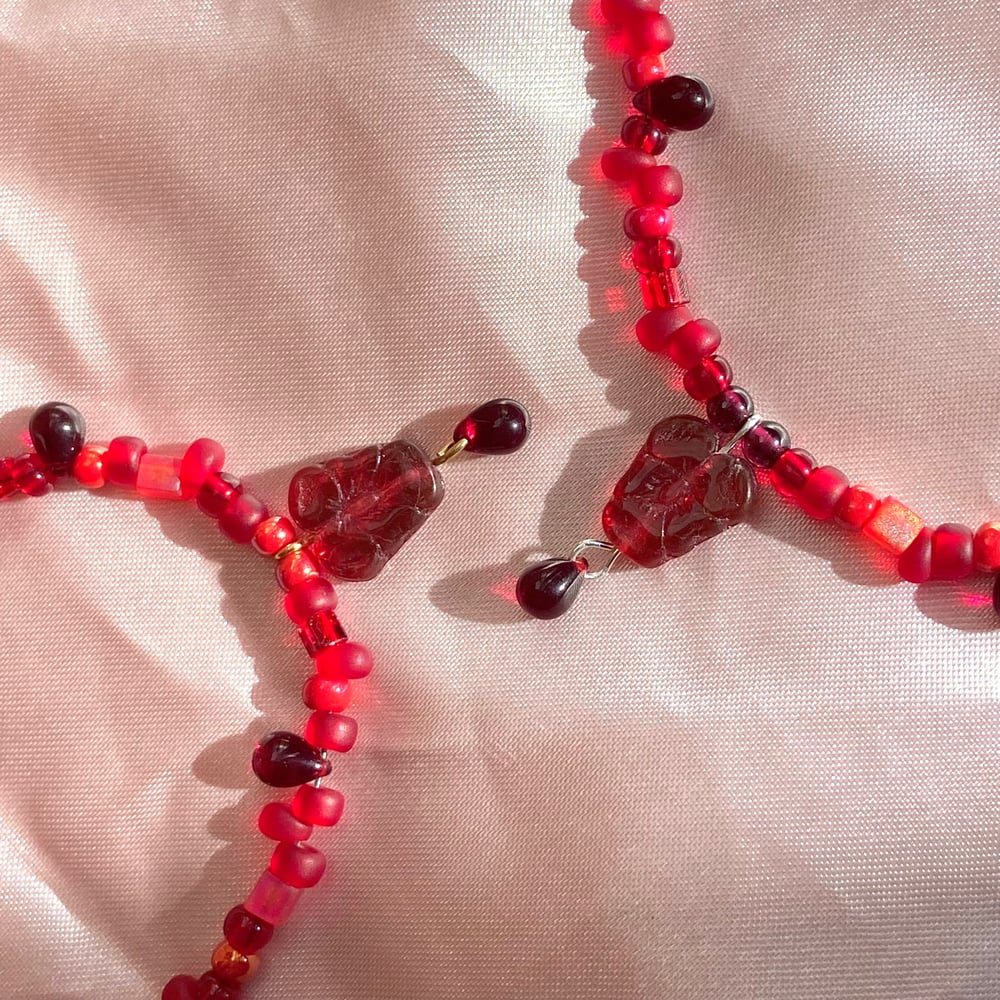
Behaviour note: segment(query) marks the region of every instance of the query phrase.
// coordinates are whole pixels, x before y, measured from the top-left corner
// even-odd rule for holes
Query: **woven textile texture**
[[[912,588],[863,540],[809,520],[767,491],[754,518],[659,571],[624,570],[586,587],[572,615],[552,624],[525,620],[510,600],[514,576],[530,562],[599,532],[603,498],[657,418],[690,410],[672,367],[641,350],[632,331],[641,306],[620,223],[625,204],[595,168],[625,115],[626,90],[587,0],[8,0],[0,5],[0,450],[15,454],[32,407],[63,398],[85,411],[93,441],[134,433],[168,453],[205,434],[226,443],[229,466],[279,509],[290,474],[303,463],[404,434],[435,450],[473,404],[503,394],[524,400],[534,415],[534,437],[519,455],[449,463],[447,502],[375,582],[340,587],[344,624],[378,659],[352,706],[362,736],[333,774],[349,803],[340,827],[316,835],[331,870],[273,942],[248,997],[318,1000],[994,1000],[1000,990],[1000,640],[985,578]],[[671,138],[669,156],[687,180],[675,217],[698,312],[717,321],[740,384],[810,452],[938,522],[978,523],[999,516],[1000,26],[993,0],[674,0],[672,68],[710,80],[719,104],[708,129]],[[0,992],[6,1000],[156,1000],[170,975],[205,971],[226,911],[245,897],[271,849],[253,827],[268,793],[248,772],[255,737],[305,721],[299,692],[310,666],[281,612],[270,568],[187,507],[62,487],[52,496],[2,505],[4,599],[0,630]]]

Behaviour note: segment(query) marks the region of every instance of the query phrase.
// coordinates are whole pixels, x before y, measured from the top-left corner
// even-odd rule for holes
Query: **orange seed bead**
[[[233,948],[227,941],[223,941],[213,950],[211,962],[213,972],[220,978],[232,983],[242,984],[252,979],[259,969],[260,963],[259,955],[245,955]]]

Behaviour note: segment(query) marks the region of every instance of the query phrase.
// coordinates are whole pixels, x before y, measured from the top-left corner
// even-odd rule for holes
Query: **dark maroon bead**
[[[635,108],[670,129],[686,131],[700,128],[710,120],[714,111],[714,99],[708,85],[696,77],[675,75],[654,83],[640,91],[632,98]]]
[[[775,422],[763,421],[750,429],[742,439],[741,444],[742,454],[756,467],[770,469],[789,448],[791,443],[788,431],[781,425]]]
[[[996,613],[1000,616],[1000,573],[995,577],[992,595],[993,606]]]
[[[246,955],[255,954],[266,946],[272,938],[274,931],[273,925],[259,918],[245,909],[241,904],[229,911],[224,919],[223,934],[229,944],[237,951]]]
[[[479,406],[458,424],[452,436],[456,442],[463,438],[468,441],[467,450],[480,453],[505,454],[518,450],[524,443],[530,431],[530,420],[526,409],[518,402],[508,399],[496,399]]]
[[[191,976],[179,975],[174,977],[166,984],[161,993],[161,1000],[197,1000],[198,980]]]
[[[206,972],[198,981],[194,994],[195,1000],[240,1000],[242,992],[238,985],[222,981],[212,972]]]
[[[706,414],[712,425],[724,432],[732,433],[739,430],[754,412],[754,404],[746,390],[738,387],[731,387],[708,400],[706,404]]]
[[[254,772],[261,781],[274,787],[295,787],[328,775],[332,768],[331,762],[324,758],[321,750],[313,746],[300,736],[291,732],[277,731],[264,736],[253,751],[252,765]]]
[[[200,488],[196,498],[196,503],[200,511],[210,517],[219,518],[225,511],[233,497],[242,492],[242,486],[238,478],[224,472],[214,472],[208,476]]]
[[[652,155],[659,155],[666,150],[668,142],[668,133],[656,122],[647,116],[638,115],[627,118],[623,125],[621,135],[623,142],[630,147]]]
[[[556,559],[543,562],[531,567],[520,576],[516,588],[517,600],[522,609],[535,618],[548,619],[559,617],[570,609],[578,594],[587,564],[577,560]]]
[[[29,422],[29,432],[36,451],[48,471],[55,475],[65,475],[71,470],[73,462],[83,447],[85,436],[85,422],[81,413],[70,404],[59,402],[50,402],[35,410]]]

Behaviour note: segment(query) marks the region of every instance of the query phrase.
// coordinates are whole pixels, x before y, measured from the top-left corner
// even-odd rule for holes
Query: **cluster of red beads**
[[[636,324],[637,341],[648,351],[667,356],[683,371],[683,387],[692,398],[705,404],[708,420],[721,431],[736,434],[754,417],[754,402],[747,391],[733,384],[732,366],[717,353],[723,337],[715,323],[692,313],[683,278],[677,269],[683,252],[674,235],[672,209],[681,199],[684,187],[678,170],[655,160],[666,148],[671,124],[648,114],[627,117],[619,142],[601,157],[604,176],[627,188],[634,206],[625,214],[624,231],[633,242],[632,256],[647,311]],[[849,530],[859,530],[898,557],[899,575],[912,582],[961,579],[975,572],[1000,573],[1000,523],[984,523],[976,532],[959,524],[945,524],[930,530],[916,513],[892,497],[881,497],[866,486],[852,485],[845,474],[833,466],[821,465],[808,452],[792,447],[788,431],[773,421],[759,421],[744,432],[739,445],[742,455],[767,475],[777,492],[794,502],[812,518],[832,521]],[[648,91],[667,78],[661,55],[673,42],[674,33],[656,0],[602,0],[601,9],[609,24],[614,44],[629,55],[623,72],[628,89],[639,92],[632,101],[640,109],[652,106]],[[1000,612],[1000,581],[995,602]]]
[[[16,495],[41,496],[53,490],[52,478],[37,454],[27,453],[16,457],[6,457],[0,460],[0,501]]]

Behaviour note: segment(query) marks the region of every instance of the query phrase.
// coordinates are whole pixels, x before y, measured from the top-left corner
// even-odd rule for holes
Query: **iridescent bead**
[[[1000,523],[994,522],[988,522],[983,524],[978,528],[974,537],[974,559],[975,567],[978,571],[986,573],[995,573],[1000,571]]]
[[[629,183],[638,171],[654,166],[656,162],[654,157],[646,153],[623,146],[617,146],[609,149],[602,155],[600,163],[602,171],[607,178],[617,183]]]
[[[103,462],[105,479],[108,483],[129,488],[135,488],[141,460],[147,450],[145,442],[136,437],[123,436],[113,439],[109,444]]]
[[[713,355],[705,357],[683,374],[683,383],[685,391],[695,400],[706,401],[731,386],[733,374],[729,363],[721,356]]]
[[[284,603],[285,612],[292,621],[298,625],[304,624],[321,611],[335,609],[338,603],[335,589],[329,581],[321,577],[313,577],[295,586],[285,594]]]
[[[147,452],[140,460],[135,486],[138,493],[142,496],[155,499],[181,499],[180,461],[169,456],[158,455]]]
[[[639,172],[635,177],[630,187],[630,191],[633,202],[639,206],[659,205],[668,207],[677,204],[683,197],[683,184],[680,172],[672,165],[659,165]]]
[[[369,675],[373,665],[373,657],[368,647],[358,642],[346,641],[333,644],[317,653],[314,660],[317,671],[325,677],[349,679],[359,679]]]
[[[199,510],[211,518],[218,518],[223,512],[231,499],[242,491],[242,485],[238,479],[224,472],[219,472],[208,475],[198,492],[196,501]]]
[[[273,556],[296,539],[296,529],[290,520],[283,516],[272,516],[261,522],[256,528],[252,542],[254,548],[263,555]]]
[[[260,960],[256,954],[249,955],[237,950],[227,941],[223,941],[214,950],[211,958],[212,970],[218,978],[227,983],[241,985],[251,980],[259,970]]]
[[[346,679],[321,676],[317,674],[307,680],[303,688],[302,696],[304,704],[309,708],[314,710],[333,713],[342,712],[349,704],[351,699],[350,682]]]
[[[839,526],[851,530],[860,530],[875,513],[880,503],[880,498],[868,488],[856,485],[850,487],[839,501],[834,513],[834,520]]]
[[[664,152],[668,144],[668,133],[654,121],[646,116],[636,115],[626,119],[623,125],[621,135],[623,142],[629,147],[654,156]]]
[[[453,441],[465,439],[468,443],[465,449],[473,453],[508,454],[517,451],[525,442],[530,431],[530,418],[524,406],[511,399],[495,399],[479,406],[457,424],[453,434]]]
[[[103,462],[106,448],[95,445],[85,445],[74,462],[73,475],[80,484],[89,489],[99,489],[105,485],[105,477],[103,469]]]
[[[899,555],[897,566],[900,577],[910,583],[920,584],[931,578],[932,539],[931,529],[923,528],[916,537]]]
[[[804,485],[808,477],[816,467],[816,462],[812,455],[801,449],[789,449],[783,453],[770,469],[770,476],[772,484],[777,492],[783,496],[790,497],[797,494]]]
[[[629,239],[636,240],[669,236],[673,228],[673,215],[668,207],[660,205],[647,205],[631,209],[626,213],[623,224],[624,232]]]
[[[712,321],[703,318],[693,320],[678,328],[669,338],[666,345],[667,353],[678,366],[686,370],[694,367],[704,358],[715,353],[721,343],[721,333],[718,328]],[[748,415],[753,413],[752,406]]]
[[[311,846],[280,843],[273,852],[269,867],[270,872],[284,883],[299,888],[309,888],[315,886],[322,878],[327,866],[325,855],[317,849]]]
[[[189,445],[182,458],[180,472],[182,496],[186,499],[194,499],[207,478],[213,473],[217,473],[223,471],[225,460],[225,452],[223,446],[217,441],[207,438],[199,438]]]
[[[306,823],[316,826],[334,826],[340,820],[344,807],[344,797],[340,792],[334,789],[319,787],[312,785],[303,785],[296,793],[291,804],[292,811],[297,818]]]
[[[241,904],[229,910],[224,920],[223,932],[228,943],[236,950],[246,954],[255,954],[266,946],[273,936],[274,928],[271,924],[246,910]]]
[[[874,514],[862,528],[864,534],[889,551],[899,554],[911,545],[924,527],[924,521],[919,515],[891,496],[883,500]]]
[[[931,578],[937,580],[957,581],[970,575],[973,570],[973,532],[965,525],[948,523],[938,526],[932,535],[931,548]]]
[[[265,837],[276,841],[293,843],[308,839],[312,832],[312,826],[298,819],[292,812],[288,804],[281,802],[270,802],[263,806],[258,816],[258,828]]]
[[[79,410],[67,403],[49,402],[35,410],[30,419],[28,427],[32,443],[46,470],[55,477],[68,474],[84,445],[85,433],[85,421]]]
[[[276,731],[268,734],[261,739],[254,750],[252,760],[253,771],[261,781],[274,787],[294,787],[325,776],[331,772],[332,765],[317,747],[296,734],[285,731]]]
[[[633,102],[636,109],[662,123],[671,129],[687,131],[702,127],[710,120],[714,111],[714,99],[710,90],[703,80],[689,76],[675,75],[656,82],[636,93]]]
[[[710,423],[723,432],[733,433],[739,430],[754,413],[754,404],[748,392],[742,388],[733,386],[713,397],[706,402],[706,414]]]
[[[251,493],[241,491],[230,498],[218,519],[220,531],[237,544],[247,544],[252,540],[257,528],[268,516],[269,512],[264,502]]]
[[[279,879],[271,871],[266,871],[260,878],[249,896],[243,905],[246,911],[276,927],[284,924],[290,917],[302,894],[301,888],[291,886]]]
[[[354,718],[337,713],[314,711],[308,719],[305,730],[306,739],[314,746],[341,753],[349,752],[357,741],[358,725]]]

